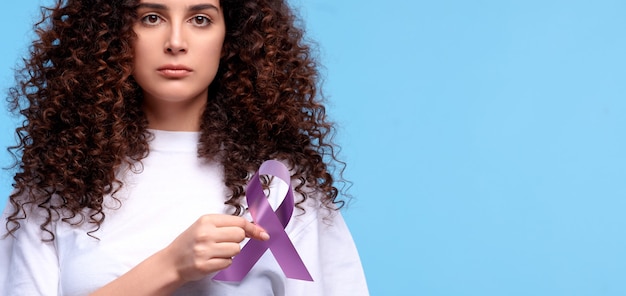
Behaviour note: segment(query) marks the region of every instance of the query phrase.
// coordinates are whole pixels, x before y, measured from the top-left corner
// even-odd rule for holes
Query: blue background
[[[490,0],[477,1],[345,0],[293,0],[312,38],[318,41],[331,117],[339,123],[338,141],[343,147],[341,155],[349,164],[346,176],[355,183],[350,192],[357,198],[344,212],[362,256],[372,295],[626,295],[626,215],[626,128],[626,1]],[[0,88],[5,89],[12,83],[12,70],[33,35],[28,31],[38,14],[38,0],[7,1],[0,12],[1,43],[0,50]],[[13,118],[2,115],[0,146],[13,145]],[[4,203],[10,190],[10,172],[0,175],[0,203]],[[0,164],[11,163],[7,152],[0,154]]]

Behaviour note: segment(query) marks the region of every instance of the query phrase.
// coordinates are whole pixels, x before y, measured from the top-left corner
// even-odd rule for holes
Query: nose
[[[165,42],[164,49],[166,53],[171,54],[178,55],[176,54],[186,53],[188,50],[188,46],[182,26],[178,25],[171,26],[169,31],[169,35]]]

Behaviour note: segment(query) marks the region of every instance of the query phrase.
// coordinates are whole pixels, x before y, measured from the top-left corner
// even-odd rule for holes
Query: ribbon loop
[[[254,222],[264,228],[270,236],[269,241],[249,240],[238,255],[234,257],[232,265],[218,273],[213,279],[221,281],[239,282],[243,279],[266,251],[270,249],[287,278],[309,281],[314,281],[284,229],[292,217],[295,204],[289,171],[281,162],[274,160],[268,160],[263,163],[256,174],[251,179],[246,190],[246,198],[250,212]],[[263,190],[259,175],[272,175],[282,180],[289,186],[283,201],[275,211],[271,207]]]

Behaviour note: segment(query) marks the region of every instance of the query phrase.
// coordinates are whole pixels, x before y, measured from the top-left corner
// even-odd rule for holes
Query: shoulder
[[[53,195],[44,202],[39,201],[27,192],[20,192],[14,191],[9,200],[4,207],[2,213],[2,224],[0,233],[0,237],[8,236],[9,229],[14,230],[11,235],[19,239],[22,236],[26,235],[39,237],[39,239],[44,241],[53,239],[54,230],[58,221],[67,216],[67,211],[64,207],[63,199],[56,195]]]

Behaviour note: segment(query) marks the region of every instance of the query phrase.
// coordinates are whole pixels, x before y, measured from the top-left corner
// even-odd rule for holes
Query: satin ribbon
[[[290,220],[295,206],[293,190],[291,188],[291,178],[288,170],[281,162],[274,160],[269,160],[264,162],[249,183],[246,192],[246,198],[250,212],[254,222],[264,228],[271,237],[268,241],[250,239],[238,255],[233,258],[232,265],[216,274],[214,280],[234,282],[240,282],[248,273],[265,252],[270,249],[287,278],[309,281],[314,281],[284,229]],[[260,179],[260,175],[271,175],[277,177],[287,183],[288,189],[284,199],[275,212],[271,207],[264,192]]]

